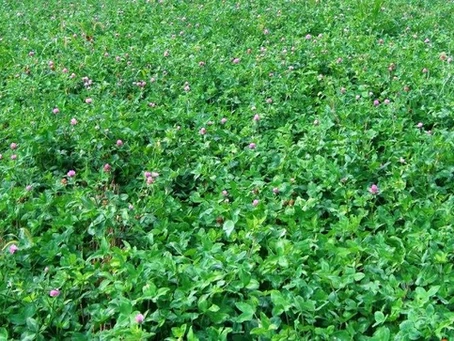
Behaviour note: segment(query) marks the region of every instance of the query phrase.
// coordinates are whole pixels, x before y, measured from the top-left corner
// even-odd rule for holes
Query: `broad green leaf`
[[[359,281],[363,279],[365,276],[365,274],[360,272],[359,273],[355,273],[354,275],[354,279],[355,281]]]
[[[8,339],[8,332],[4,327],[0,327],[0,341],[7,341]]]
[[[307,301],[304,300],[301,296],[297,296],[294,301],[294,305],[298,310],[299,311],[303,313],[314,312],[315,310],[315,306],[314,301],[309,300]]]
[[[388,341],[390,340],[390,336],[391,334],[389,328],[382,326],[376,330],[374,334],[370,339],[370,341]]]
[[[240,323],[246,321],[251,321],[255,312],[255,307],[254,307],[248,303],[244,302],[238,302],[234,304],[242,313],[241,315],[236,318],[236,322]]]
[[[231,220],[226,220],[223,225],[223,229],[227,236],[228,237],[230,236],[233,231],[235,227],[235,223]]]
[[[184,324],[179,327],[174,327],[170,330],[172,330],[172,335],[177,338],[183,338],[186,332],[187,326],[188,325]]]
[[[441,286],[434,286],[432,287],[431,287],[427,293],[428,296],[431,297],[433,296],[439,291],[440,287]]]
[[[193,327],[191,325],[187,334],[187,341],[197,341],[200,339],[196,337],[193,331]]]
[[[373,325],[377,325],[382,324],[385,320],[386,319],[384,314],[380,311],[376,311],[374,314],[374,316],[376,323]]]
[[[212,312],[216,312],[220,310],[220,307],[218,305],[214,304],[212,304],[210,308],[208,310]]]

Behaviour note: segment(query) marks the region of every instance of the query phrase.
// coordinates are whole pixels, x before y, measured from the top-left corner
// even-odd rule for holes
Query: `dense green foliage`
[[[454,337],[454,61],[454,3],[445,0],[211,1],[94,1],[47,1],[45,7],[31,1],[0,1],[0,334],[0,340],[425,340]]]

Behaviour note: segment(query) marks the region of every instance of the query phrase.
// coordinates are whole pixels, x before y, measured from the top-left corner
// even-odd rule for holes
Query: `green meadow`
[[[454,335],[454,2],[446,0],[262,0],[58,1],[0,0],[0,340],[96,340],[237,341],[338,340],[342,341],[451,340]]]

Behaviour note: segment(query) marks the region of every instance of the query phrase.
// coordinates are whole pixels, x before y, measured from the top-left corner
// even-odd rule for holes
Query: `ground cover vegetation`
[[[215,1],[64,1],[49,0],[44,7],[33,1],[2,1],[0,10],[0,340],[438,340],[454,336],[454,208],[454,62],[454,3],[445,0]]]

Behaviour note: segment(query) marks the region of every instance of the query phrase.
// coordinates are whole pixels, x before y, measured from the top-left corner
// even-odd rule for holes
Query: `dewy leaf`
[[[230,236],[234,229],[235,225],[233,221],[232,220],[228,220],[224,222],[223,229],[227,236],[228,237]]]

